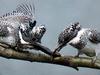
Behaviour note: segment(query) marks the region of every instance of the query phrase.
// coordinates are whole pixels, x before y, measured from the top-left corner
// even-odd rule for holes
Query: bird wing
[[[76,30],[72,31],[71,29],[69,32],[69,28],[68,28],[63,31],[65,32],[61,32],[58,38],[58,43],[61,44],[59,43],[64,43],[66,40],[67,43],[73,39],[77,34],[78,31]]]
[[[6,13],[5,15],[1,16],[0,15],[0,20],[11,21],[23,22],[27,22],[28,20],[28,22],[32,20],[33,18],[34,20],[34,14],[32,14],[36,11],[35,10],[34,4],[30,5],[32,4],[28,4],[22,3],[23,4],[19,4],[16,9],[16,10],[10,13]]]

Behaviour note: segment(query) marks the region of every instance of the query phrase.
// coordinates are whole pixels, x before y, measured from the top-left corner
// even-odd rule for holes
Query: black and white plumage
[[[94,45],[95,45],[95,47],[96,59],[99,59],[100,61],[100,32],[99,32],[96,30],[91,30],[89,34],[89,37],[88,38],[90,42]]]
[[[52,55],[53,53],[50,49],[44,46],[42,46],[41,41],[41,40],[46,31],[46,27],[43,25],[38,26],[33,27],[33,29],[31,30],[26,28],[25,30],[25,27],[20,27],[19,35],[20,35],[22,45],[23,44],[30,44],[35,48],[33,49],[40,50],[45,53],[49,55]],[[55,53],[54,56],[55,57],[60,56],[60,54],[59,53]],[[33,24],[34,24],[34,23],[33,22]]]
[[[95,57],[95,56],[98,56],[98,53],[100,53],[100,51],[98,51],[95,49],[96,45],[98,46],[97,44],[99,44],[100,43],[100,33],[97,30],[94,30],[89,28],[83,28],[78,33],[77,36],[68,43],[75,48],[78,49],[78,54],[76,56],[82,55],[81,54],[84,54],[90,57]],[[95,45],[95,47],[94,48],[90,46],[89,46],[89,44],[94,46]],[[95,45],[96,44],[96,45]]]
[[[100,32],[99,32],[96,30],[91,30],[91,32],[89,34],[89,39],[88,37],[89,41],[90,41],[95,44],[96,44],[100,43]]]
[[[18,27],[19,27],[19,23],[12,23],[7,21],[0,21],[0,43],[9,45],[10,47],[13,47],[13,48],[16,47],[19,42],[20,38],[19,38],[19,34],[18,34],[19,28]],[[14,25],[16,25],[15,28]],[[18,27],[17,26],[18,26]],[[17,28],[16,27],[17,27]]]
[[[89,39],[89,35],[91,31],[91,30],[87,28],[83,28],[79,31],[78,32],[77,36],[70,41],[69,44],[75,48],[78,49],[78,54],[76,55],[77,57],[81,54],[86,54],[86,55],[91,57],[95,56],[95,50],[91,49],[87,47],[87,43],[89,42],[88,37]]]
[[[20,27],[20,30],[22,39],[21,40],[25,41],[24,44],[26,41],[26,45],[27,43],[31,43],[31,44],[35,42],[41,43],[41,40],[43,36],[46,31],[46,29],[44,25],[42,25],[38,26],[33,27],[33,29],[31,30],[26,28],[26,29],[22,27]]]
[[[35,9],[34,4],[30,5],[32,4],[21,3],[23,4],[19,4],[16,8],[16,10],[14,10],[14,11],[10,13],[8,13],[4,14],[6,15],[0,16],[0,20],[3,20],[11,22],[16,22],[16,21],[23,24],[28,24],[29,22],[30,20],[30,22],[34,21],[35,17],[34,15]]]
[[[19,40],[19,39],[24,41],[25,45],[27,43],[31,43],[31,44],[35,43],[34,45],[34,49],[37,49],[37,47],[39,51],[40,50],[47,54],[52,55],[52,51],[46,47],[45,47],[40,44],[41,42],[41,40],[46,30],[45,26],[36,26],[36,22],[33,12],[35,11],[34,4],[33,6],[29,4],[25,4],[21,3],[23,4],[18,5],[16,9],[16,10],[11,13],[6,13],[5,15],[1,16],[0,17],[0,22],[4,22],[0,24],[1,29],[0,32],[0,36],[1,34],[0,38],[0,42],[2,42],[11,46],[15,45],[14,46],[14,48],[17,44],[18,43],[19,43],[23,44],[24,43],[20,41],[20,43]],[[13,41],[9,41],[8,37],[12,37],[11,40]],[[7,23],[11,23],[12,24],[7,24]],[[55,56],[58,56],[56,53]],[[22,46],[21,44],[20,46]],[[6,24],[3,24],[4,23]]]
[[[33,22],[35,23],[32,22],[34,19],[33,11],[36,11],[34,9],[34,5],[32,8],[32,5],[28,4],[30,5],[26,4],[21,4],[17,6],[16,10],[11,13],[7,13],[4,15],[0,17],[0,42],[3,43],[7,44],[13,47],[18,45],[16,44],[18,43],[20,38],[19,35],[19,30],[20,26],[22,26],[28,29],[32,30],[35,25],[36,25],[36,21]]]
[[[63,30],[65,31],[62,31],[59,35],[58,40],[58,44],[54,51],[54,53],[58,52],[70,41],[75,37],[76,37],[78,32],[81,28],[79,22],[77,22],[68,27]]]
[[[30,5],[26,4],[21,4],[17,6],[16,10],[11,13],[6,13],[5,15],[1,16],[0,17],[0,28],[1,26],[0,32],[1,30],[0,35],[1,35],[0,38],[0,42],[8,45],[12,47],[18,46],[17,43],[20,43],[19,29],[22,25],[23,26],[28,29],[32,30],[33,28],[36,24],[36,22],[34,18],[33,11],[35,11],[34,6],[33,6],[29,4]],[[34,20],[34,24],[33,22]]]

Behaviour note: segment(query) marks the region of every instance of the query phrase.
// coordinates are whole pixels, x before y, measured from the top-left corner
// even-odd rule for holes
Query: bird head
[[[70,28],[74,30],[79,30],[77,31],[81,30],[81,26],[80,26],[79,22],[74,22],[76,23],[72,24]]]
[[[45,25],[42,25],[38,27],[40,31],[39,32],[45,33],[46,29]]]
[[[42,25],[35,27],[32,29],[32,33],[42,34],[45,33],[46,29],[45,25]]]
[[[37,26],[33,27],[32,31],[31,32],[32,38],[34,39],[35,37],[35,41],[39,42],[40,44],[41,42],[41,40],[43,36],[46,31],[46,27],[43,25],[39,25],[41,26]]]

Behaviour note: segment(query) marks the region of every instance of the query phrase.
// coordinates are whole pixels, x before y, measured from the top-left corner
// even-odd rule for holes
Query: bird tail
[[[85,55],[86,55],[90,57],[96,56],[96,54],[95,49],[91,48],[88,48],[86,47],[81,50]]]

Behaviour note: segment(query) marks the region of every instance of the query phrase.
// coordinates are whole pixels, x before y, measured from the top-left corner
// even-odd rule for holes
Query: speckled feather
[[[58,37],[58,44],[54,51],[54,54],[57,50],[59,52],[65,45],[75,37],[76,37],[77,34],[81,27],[80,26],[79,22],[77,22],[68,27],[64,29],[65,30],[61,32]]]
[[[14,12],[4,14],[3,16],[0,16],[0,20],[11,21],[15,21],[23,23],[24,22],[28,22],[33,20],[34,18],[34,14],[35,10],[34,3],[33,5],[27,4],[22,4],[24,3],[20,4],[19,4],[16,9],[17,10],[12,11]]]

